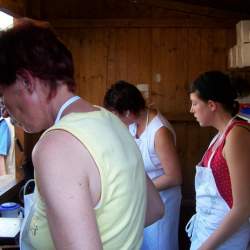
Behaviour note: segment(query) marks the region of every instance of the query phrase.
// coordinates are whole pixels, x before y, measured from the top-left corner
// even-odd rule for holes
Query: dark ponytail
[[[247,81],[240,78],[233,78],[228,75],[223,73],[219,71],[208,71],[198,76],[198,77],[192,84],[190,90],[191,93],[196,92],[200,98],[204,101],[212,100],[221,103],[225,110],[231,114],[232,116],[236,115],[239,111],[239,104],[236,98],[241,97],[248,91],[250,92],[250,87]]]

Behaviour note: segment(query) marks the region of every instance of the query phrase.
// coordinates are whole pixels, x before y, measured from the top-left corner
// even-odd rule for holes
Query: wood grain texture
[[[31,10],[42,18],[48,19],[73,54],[75,65],[75,75],[77,86],[77,93],[92,103],[101,105],[106,89],[117,80],[126,80],[134,84],[145,83],[149,85],[150,93],[148,103],[160,110],[173,124],[176,130],[178,150],[181,159],[184,176],[184,198],[194,197],[193,186],[194,166],[200,158],[213,134],[210,129],[200,128],[189,112],[190,107],[189,92],[190,83],[202,72],[215,69],[225,71],[227,67],[227,59],[228,49],[235,44],[235,23],[245,16],[238,13],[234,14],[225,10],[219,9],[213,12],[213,8],[206,6],[201,7],[178,2],[160,0],[154,1],[148,0],[137,2],[142,4],[136,4],[131,1],[117,1],[113,0],[84,2],[79,0],[58,4],[58,0],[51,2],[34,0]]]
[[[77,88],[77,93],[91,102],[100,105],[102,104],[103,96],[107,88],[117,80],[126,80],[134,84],[145,83],[149,84],[150,92],[150,103],[159,110],[173,123],[176,128],[178,143],[178,148],[185,178],[184,183],[184,197],[193,197],[193,188],[194,166],[200,158],[212,136],[211,129],[200,128],[189,113],[190,105],[188,90],[190,83],[199,74],[204,71],[215,69],[226,71],[227,65],[227,52],[234,40],[234,28],[219,27],[215,28],[183,27],[116,27],[102,27],[97,25],[93,27],[69,28],[66,24],[64,29],[62,25],[57,30],[67,46],[71,49],[74,57]],[[156,77],[160,75],[160,80]]]

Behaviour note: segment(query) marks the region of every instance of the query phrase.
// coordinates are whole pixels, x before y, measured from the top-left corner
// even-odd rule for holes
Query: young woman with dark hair
[[[196,168],[195,186],[196,192],[196,213],[191,219],[186,228],[188,234],[191,238],[191,250],[209,250],[215,249],[224,250],[246,250],[250,237],[250,157],[249,151],[250,147],[250,127],[247,122],[238,120],[235,116],[239,110],[239,105],[236,99],[238,96],[237,85],[233,85],[229,76],[219,71],[210,71],[200,75],[192,84],[191,89],[190,97],[192,105],[190,111],[202,127],[212,126],[219,131],[210,144],[201,161]]]

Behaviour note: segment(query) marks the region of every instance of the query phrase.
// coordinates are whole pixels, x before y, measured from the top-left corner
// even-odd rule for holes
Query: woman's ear
[[[19,71],[17,75],[17,77],[20,81],[24,88],[30,93],[32,93],[34,90],[34,80],[35,80],[33,75],[27,70],[24,69],[24,70]]]
[[[208,101],[208,106],[211,111],[213,112],[217,110],[217,106],[216,102],[215,102],[211,100]]]

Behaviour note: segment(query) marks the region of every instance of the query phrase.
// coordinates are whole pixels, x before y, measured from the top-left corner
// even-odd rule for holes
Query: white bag
[[[32,218],[34,201],[34,192],[29,194],[26,194],[26,192],[27,188],[30,183],[34,183],[34,179],[30,179],[25,185],[23,191],[24,210],[24,218],[21,227],[19,241],[20,250],[33,250],[32,246],[31,246],[27,240],[28,229],[27,227],[29,226],[31,218]]]

